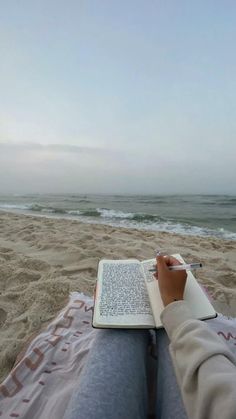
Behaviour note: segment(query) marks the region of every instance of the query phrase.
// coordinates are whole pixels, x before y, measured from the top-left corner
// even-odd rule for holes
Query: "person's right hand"
[[[187,277],[187,274],[185,270],[175,271],[169,271],[168,266],[182,265],[178,260],[171,256],[157,256],[156,261],[157,259],[157,274],[155,275],[158,281],[159,288],[164,307],[174,301],[183,300],[184,291]]]

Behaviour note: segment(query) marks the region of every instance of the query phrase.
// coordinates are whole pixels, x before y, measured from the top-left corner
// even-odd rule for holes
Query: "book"
[[[135,259],[119,260],[111,260],[103,259],[99,262],[94,302],[94,308],[92,325],[96,328],[159,328],[163,327],[161,322],[160,315],[164,307],[159,291],[158,282],[150,270],[156,263],[155,259],[146,260],[141,262]],[[190,305],[194,317],[202,320],[216,317],[217,315],[211,303],[191,271],[188,271],[184,294],[184,298]],[[179,254],[172,255],[183,263],[185,263],[183,259]]]

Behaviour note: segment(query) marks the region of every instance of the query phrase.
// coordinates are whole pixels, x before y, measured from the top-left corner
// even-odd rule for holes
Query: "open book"
[[[108,260],[104,259],[99,262],[95,295],[95,299],[93,319],[93,327],[102,328],[161,328],[162,324],[160,319],[160,315],[164,307],[159,292],[158,283],[150,269],[156,264],[156,260],[152,259],[141,262],[135,259],[119,260]],[[188,272],[184,295],[184,300],[189,302],[194,317],[200,319],[206,319],[216,317],[216,312],[202,289],[190,271]],[[185,263],[180,255],[172,255],[183,263]]]

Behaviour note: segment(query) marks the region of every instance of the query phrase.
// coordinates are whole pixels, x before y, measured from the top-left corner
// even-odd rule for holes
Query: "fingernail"
[[[163,251],[158,251],[157,249],[156,253],[156,257],[159,256],[165,256],[167,253]]]

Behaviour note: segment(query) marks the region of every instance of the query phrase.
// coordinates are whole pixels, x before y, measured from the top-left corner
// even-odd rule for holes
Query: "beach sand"
[[[173,234],[112,227],[103,225],[85,224],[74,220],[27,216],[10,213],[0,212],[0,283],[1,287],[0,300],[0,381],[4,378],[14,365],[16,357],[32,334],[37,332],[63,308],[67,301],[70,291],[78,291],[92,295],[96,278],[97,265],[100,258],[137,258],[141,260],[152,258],[156,249],[162,249],[169,253],[180,253],[186,261],[201,261],[204,265],[204,269],[197,271],[198,281],[205,286],[213,297],[216,310],[227,315],[236,316],[236,242],[219,240],[214,238],[208,238],[184,236]]]

